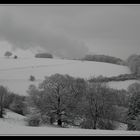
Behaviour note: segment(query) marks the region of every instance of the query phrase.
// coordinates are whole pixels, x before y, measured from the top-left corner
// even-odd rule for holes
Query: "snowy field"
[[[78,136],[85,135],[120,135],[134,135],[139,136],[140,134],[140,132],[138,131],[134,131],[116,130],[93,130],[89,129],[71,128],[60,128],[49,126],[45,126],[35,127],[27,126],[26,122],[25,121],[25,117],[21,115],[14,113],[8,110],[7,109],[7,114],[6,114],[4,119],[0,119],[0,135],[80,135]]]
[[[120,90],[120,89],[124,89],[127,90],[129,86],[130,85],[134,83],[140,83],[140,81],[138,80],[129,80],[125,81],[114,81],[108,82],[109,87]]]
[[[116,76],[120,74],[129,74],[130,70],[125,66],[123,66],[112,64],[97,62],[86,61],[70,60],[59,59],[33,58],[24,59],[26,58],[11,59],[1,58],[0,61],[0,85],[2,85],[7,86],[9,90],[21,95],[26,95],[27,93],[26,92],[30,84],[38,85],[44,78],[44,76],[49,76],[56,73],[64,74],[68,74],[75,77],[81,77],[87,79],[96,76],[102,75],[108,77],[112,76]],[[135,81],[127,81],[123,82],[112,82],[108,85],[114,88],[122,88],[126,89],[130,83],[132,83]],[[31,75],[35,76],[36,80],[36,81],[32,82],[28,80],[30,76]]]
[[[0,85],[2,85],[6,86],[9,90],[10,91],[15,93],[19,95],[27,95],[27,91],[30,85],[32,84],[38,86],[39,83],[43,81],[44,80],[37,80],[33,82],[32,82],[27,79],[28,80],[22,79],[8,79],[10,80],[6,79],[7,80],[3,79],[1,80],[0,78]]]
[[[34,75],[37,79],[44,79],[44,76],[47,75],[51,75],[55,73],[66,74],[76,77],[90,78],[92,76],[97,76],[102,75],[108,77],[112,76],[116,76],[120,74],[129,74],[130,72],[128,68],[129,67],[112,64],[98,62],[84,61],[72,60],[52,59],[43,59],[38,58],[28,59],[21,59],[23,58],[17,59],[7,59],[1,58],[0,61],[0,79],[28,79],[30,75]]]

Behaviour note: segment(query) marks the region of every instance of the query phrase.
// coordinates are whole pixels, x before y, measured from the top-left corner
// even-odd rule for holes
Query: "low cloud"
[[[61,33],[57,32],[48,26],[47,28],[44,28],[39,25],[36,23],[34,22],[37,21],[38,23],[37,19],[33,21],[31,15],[30,17],[23,15],[26,17],[15,17],[18,15],[16,14],[8,12],[7,12],[0,15],[0,40],[3,41],[3,40],[8,42],[9,43],[13,46],[13,49],[19,48],[24,49],[29,49],[33,48],[40,47],[45,51],[49,52],[59,57],[76,58],[83,57],[88,51],[88,49],[84,43],[77,40],[72,39],[68,37]]]

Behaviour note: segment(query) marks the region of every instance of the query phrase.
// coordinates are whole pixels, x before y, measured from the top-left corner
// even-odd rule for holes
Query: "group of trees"
[[[56,122],[59,127],[65,127],[69,125],[74,126],[78,126],[82,128],[95,129],[115,129],[115,121],[122,122],[128,124],[128,130],[140,130],[140,84],[136,83],[129,86],[128,90],[118,90],[109,88],[106,83],[100,82],[89,82],[82,78],[75,78],[68,75],[54,74],[55,75],[48,76],[37,86],[31,85],[28,90],[28,96],[25,97],[11,93],[4,87],[0,85],[0,118],[4,117],[4,113],[5,107],[17,113],[27,116],[28,125],[37,126],[42,124],[47,123],[54,125]]]
[[[26,113],[26,106],[25,102],[26,98],[25,96],[21,96],[16,94],[9,91],[8,90],[7,88],[1,85],[0,88],[0,118],[4,118],[5,113],[5,109],[9,109],[13,111],[22,115],[26,115],[23,113]]]
[[[38,53],[34,56],[37,58],[53,58],[53,55],[49,53]],[[4,55],[5,57],[9,58],[14,54],[12,52],[8,51],[6,51]],[[16,55],[13,56],[15,60],[16,59],[19,57]]]
[[[89,80],[89,82],[104,82],[119,81],[134,80],[140,79],[140,76],[133,73],[129,74],[121,74],[117,76],[106,77],[101,75],[96,77],[91,77]]]
[[[33,115],[37,114],[40,115],[41,120],[43,121],[43,117],[49,118],[51,125],[53,122],[53,120],[56,120],[59,126],[62,126],[62,122],[63,123],[67,121],[71,121],[71,119],[69,119],[74,117],[73,114],[74,109],[80,100],[85,89],[84,86],[85,86],[85,82],[83,79],[77,78],[79,79],[74,79],[74,78],[67,75],[64,75],[56,74],[49,77],[46,77],[44,81],[39,85],[39,88],[34,87],[36,86],[31,86],[28,92],[29,94],[29,99],[28,101],[29,105],[31,108]]]
[[[85,80],[81,78],[74,78],[68,75],[56,74],[45,78],[45,80],[40,84],[38,88],[32,85],[28,90],[29,96],[27,103],[29,108],[30,115],[29,122],[33,120],[33,118],[36,123],[37,121],[36,125],[46,122],[52,124],[57,121],[58,126],[71,125],[77,125],[82,128],[95,129],[99,128],[100,129],[115,129],[115,121],[116,121],[128,124],[128,130],[140,130],[140,84],[136,83],[129,86],[128,90],[118,90],[107,87],[105,83],[97,82],[92,82],[90,83]]]
[[[36,80],[35,76],[31,75],[29,78],[30,81],[35,81]]]
[[[6,51],[4,55],[4,56],[8,58],[13,55],[12,52],[8,51]],[[14,59],[17,59],[19,57],[16,55],[14,55]]]
[[[127,64],[133,74],[138,75],[140,74],[140,55],[133,54],[135,55],[130,55],[132,56],[128,57],[127,62]]]
[[[37,58],[53,58],[53,55],[49,53],[39,53],[34,56]]]
[[[125,61],[122,60],[122,59],[110,56],[106,55],[87,55],[81,60],[95,61],[100,62],[104,62],[116,64],[121,65],[125,65]]]
[[[130,97],[129,102],[129,108],[127,116],[128,128],[128,130],[140,130],[140,85],[139,83],[135,83],[129,86]]]
[[[96,128],[103,129],[114,129],[115,125],[114,127],[113,121],[117,120],[116,119],[115,102],[112,101],[116,98],[113,99],[110,90],[105,84],[98,83],[94,83],[89,85],[88,84],[87,92],[85,98],[85,102],[82,107],[82,108],[86,110],[82,110],[82,115],[84,116],[84,120],[81,125],[82,125],[83,128],[98,129]]]
[[[29,114],[30,117],[28,119],[30,125],[38,125],[45,122],[52,124],[57,121],[58,126],[71,125],[78,125],[82,128],[97,129],[97,128],[104,129],[115,129],[114,122],[115,120],[119,120],[117,113],[116,106],[121,106],[128,107],[127,97],[125,94],[121,95],[122,91],[114,90],[108,87],[107,87],[105,83],[90,83],[85,80],[81,78],[75,78],[68,75],[55,74],[45,78],[45,80],[40,84],[38,88],[35,86],[31,85],[28,91],[29,96],[27,101]]]
[[[53,55],[49,53],[38,53],[34,56],[37,58],[53,58]],[[8,51],[6,51],[4,55],[5,57],[9,58],[14,54],[12,52]],[[15,60],[16,59],[19,57],[16,55],[13,56]]]

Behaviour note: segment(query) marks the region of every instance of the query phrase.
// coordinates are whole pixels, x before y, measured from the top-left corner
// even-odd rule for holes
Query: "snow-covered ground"
[[[130,72],[128,68],[129,67],[112,64],[97,62],[85,61],[57,59],[47,59],[41,58],[43,59],[38,58],[22,59],[2,59],[1,57],[0,62],[0,79],[28,79],[30,75],[34,75],[37,79],[43,79],[45,75],[51,75],[55,73],[66,74],[76,77],[90,78],[92,76],[97,76],[101,75],[109,77],[112,76],[116,76],[120,74],[126,74],[130,73]]]
[[[109,87],[116,89],[120,89],[118,90],[123,89],[127,90],[129,86],[130,85],[134,83],[140,83],[140,80],[127,80],[125,81],[114,81],[108,82]]]
[[[30,85],[32,84],[38,86],[39,83],[43,81],[44,80],[37,80],[33,82],[32,82],[27,79],[28,80],[22,79],[8,79],[10,80],[6,79],[7,80],[2,79],[2,81],[0,78],[0,85],[2,85],[6,86],[9,90],[10,91],[15,93],[19,95],[27,95],[27,91]]]
[[[70,60],[61,59],[33,58],[25,58],[11,59],[1,58],[0,61],[0,85],[8,86],[9,90],[21,95],[26,95],[27,93],[28,88],[30,84],[38,85],[44,78],[44,76],[49,76],[56,73],[64,74],[68,74],[75,77],[81,77],[87,79],[96,76],[102,75],[108,77],[112,76],[116,76],[120,74],[129,74],[130,70],[125,66],[123,66],[112,64],[97,62],[86,61]],[[36,79],[36,81],[32,82],[29,81],[29,79],[30,75],[34,75]],[[121,85],[118,82],[113,85],[113,84],[110,85],[114,87],[116,87],[114,85]]]
[[[25,121],[25,117],[16,113],[12,112],[8,110],[5,112],[7,112],[4,119],[0,119],[0,135],[80,135],[78,136],[85,135],[135,135],[139,136],[140,134],[140,132],[138,131],[134,131],[116,130],[93,130],[89,129],[71,128],[58,128],[50,126],[45,126],[35,127],[27,126]]]
[[[128,68],[129,67],[105,63],[97,62],[81,61],[71,60],[49,59],[43,59],[35,58],[25,59],[21,58],[17,59],[9,59],[1,58],[0,61],[0,85],[2,85],[7,86],[9,90],[21,95],[27,95],[27,92],[29,85],[34,84],[34,85],[38,85],[44,78],[44,76],[49,76],[56,73],[64,74],[68,74],[75,77],[81,77],[87,79],[93,76],[97,76],[102,75],[108,77],[112,76],[116,76],[120,74],[129,74],[130,72]],[[112,131],[110,130],[92,130],[88,129],[70,128],[58,128],[50,126],[32,127],[26,125],[25,118],[27,118],[23,116],[12,112],[7,110],[7,113],[4,119],[0,119],[0,135],[25,135],[23,134],[30,135],[139,135],[140,133],[140,132],[136,131],[125,131],[126,127],[124,124],[120,124],[118,127],[119,130]],[[37,80],[33,82],[29,81],[29,79],[30,75],[34,75],[36,79]],[[114,85],[118,85],[118,83],[114,83]]]

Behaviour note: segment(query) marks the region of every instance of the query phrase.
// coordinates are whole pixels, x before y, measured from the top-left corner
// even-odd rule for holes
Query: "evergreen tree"
[[[136,83],[134,85],[133,83],[130,87],[129,85],[129,92],[131,92],[131,95],[129,105],[128,115],[127,120],[128,126],[128,130],[136,130],[136,126],[134,122],[138,119],[137,118],[140,114],[140,84]]]
[[[3,116],[5,112],[4,113],[5,106],[6,98],[8,95],[7,87],[6,89],[4,86],[0,86],[0,118],[1,118],[5,117]]]

